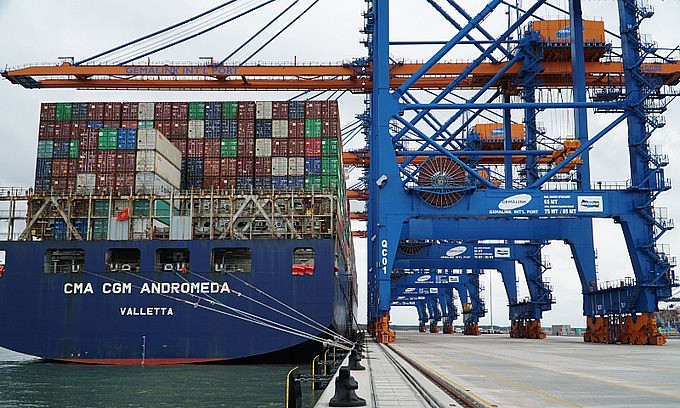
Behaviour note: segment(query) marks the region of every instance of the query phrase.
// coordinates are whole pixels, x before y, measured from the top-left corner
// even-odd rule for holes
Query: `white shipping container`
[[[271,139],[268,138],[264,139],[255,139],[255,157],[271,157]]]
[[[140,102],[138,105],[138,120],[154,120],[154,114],[155,102]]]
[[[96,186],[96,173],[78,173],[76,176],[76,192],[79,194],[92,194]]]
[[[302,157],[289,157],[288,160],[288,176],[304,176],[305,164],[305,159]]]
[[[256,101],[256,119],[272,119],[272,101]]]
[[[180,187],[181,177],[181,173],[180,169],[174,165],[159,153],[153,150],[141,150],[137,152],[136,161],[136,172],[148,172],[155,173],[163,179],[170,183],[170,185],[178,189]]]
[[[174,165],[174,166],[181,169],[181,163],[182,155],[178,148],[160,132],[155,129],[139,129],[137,139],[137,148],[139,151],[146,150],[152,150],[158,152]]]
[[[272,138],[288,138],[288,120],[282,119],[284,120],[278,119],[276,120],[272,120]]]
[[[174,186],[166,180],[159,176],[159,175],[152,172],[137,172],[135,176],[135,194],[147,194],[166,195],[170,194],[174,191],[179,189],[179,186]]]
[[[272,157],[272,176],[288,176],[288,158],[284,157]]]
[[[205,128],[205,124],[204,120],[188,120],[188,138],[195,139],[204,138]]]

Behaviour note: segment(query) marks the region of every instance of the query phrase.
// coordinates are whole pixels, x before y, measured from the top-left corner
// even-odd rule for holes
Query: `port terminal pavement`
[[[357,382],[356,396],[365,399],[367,407],[620,407],[643,406],[680,406],[680,339],[671,338],[665,346],[645,346],[584,343],[581,336],[550,336],[543,340],[512,339],[504,335],[465,336],[458,334],[438,334],[404,331],[397,333],[397,341],[387,346],[368,340],[360,364],[367,369],[362,371],[351,370],[350,375]],[[340,369],[316,403],[316,407],[330,407],[329,403],[336,393],[335,382]]]

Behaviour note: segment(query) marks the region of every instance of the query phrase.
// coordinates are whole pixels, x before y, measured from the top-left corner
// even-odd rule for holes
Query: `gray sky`
[[[15,67],[30,63],[56,62],[58,57],[84,58],[184,19],[222,2],[218,1],[186,2],[181,0],[97,2],[82,0],[41,1],[33,0],[0,0],[0,66]],[[3,80],[0,84],[0,139],[7,152],[0,164],[0,186],[27,186],[33,184],[39,104],[46,101],[92,101],[233,100],[237,99],[264,100],[287,99],[295,93],[223,92],[170,92],[46,90],[26,90]],[[257,59],[264,61],[339,62],[366,55],[360,32],[365,2],[361,0],[322,0],[311,12],[261,53]],[[560,241],[547,246],[545,252],[551,257],[552,269],[547,275],[556,288],[557,304],[544,317],[544,325],[563,323],[584,326],[578,280],[568,249]],[[193,41],[151,57],[152,61],[197,61],[199,57],[211,56],[221,60],[271,17],[271,12],[264,12],[248,18],[238,25],[217,30]],[[417,39],[438,40],[451,38],[451,30],[424,0],[394,0],[390,2],[392,14],[392,35],[395,40]],[[600,278],[606,280],[632,275],[621,233],[609,220],[597,220],[596,240]],[[628,177],[624,128],[620,127],[596,145],[591,154],[593,180],[625,181]],[[644,23],[641,30],[663,46],[672,48],[680,42],[675,25],[680,14],[680,2],[672,0],[651,0],[657,11],[652,23]],[[656,133],[652,143],[662,146],[671,159],[666,175],[677,181],[680,158],[680,108],[673,106],[665,115],[669,125]],[[604,20],[608,30],[617,31],[618,23],[614,1],[584,1],[584,16]],[[494,324],[507,324],[507,301],[501,287],[499,274],[486,274],[483,278],[488,288],[490,278],[493,285],[493,300],[486,305],[492,307]],[[341,120],[348,124],[363,107],[363,97],[347,95],[341,99]],[[434,51],[394,47],[391,53],[396,59],[421,60],[426,58]],[[678,189],[662,194],[656,205],[669,207],[669,216],[678,218]],[[569,117],[545,116],[545,125],[565,134],[573,133]],[[361,286],[365,294],[365,240],[356,239]],[[394,323],[416,323],[415,311],[395,309],[392,314]],[[591,116],[589,122],[592,130],[603,128],[612,116]],[[680,243],[675,232],[671,231],[663,239],[679,254]],[[464,61],[474,57],[474,50],[450,56],[446,59]],[[464,1],[472,15],[487,2]],[[501,28],[505,22],[504,13],[497,13],[490,20]],[[360,322],[365,320],[365,304],[359,312]],[[559,17],[555,11],[542,13],[544,17]],[[553,3],[567,8],[567,0],[560,0]],[[487,325],[491,318],[487,316],[480,322]],[[521,1],[526,8],[532,2]],[[301,4],[309,4],[311,0],[302,0]]]

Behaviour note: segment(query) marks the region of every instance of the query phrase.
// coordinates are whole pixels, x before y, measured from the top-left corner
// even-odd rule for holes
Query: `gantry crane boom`
[[[11,82],[27,88],[129,89],[206,90],[345,90],[355,92],[369,92],[372,86],[371,76],[372,66],[359,63],[316,65],[288,65],[282,64],[243,66],[204,65],[76,65],[66,62],[60,65],[32,66],[4,71],[1,75]],[[586,63],[586,78],[588,86],[623,86],[623,70],[621,62],[605,62],[595,61]],[[468,63],[441,63],[436,65],[410,88],[414,89],[442,89],[469,67]],[[568,87],[572,85],[571,66],[569,62],[545,62],[544,71],[538,75],[546,87]],[[475,68],[458,87],[474,89],[482,87],[497,74],[505,69],[507,63],[484,63]],[[647,74],[661,76],[665,85],[676,85],[680,80],[680,63],[649,63],[642,66]],[[391,88],[397,88],[421,68],[423,64],[409,63],[398,63],[391,69]],[[501,81],[513,89],[512,79],[521,69],[521,64],[515,64],[506,70]]]

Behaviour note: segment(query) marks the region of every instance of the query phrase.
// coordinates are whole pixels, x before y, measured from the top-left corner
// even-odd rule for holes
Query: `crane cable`
[[[196,302],[192,302],[186,299],[162,293],[156,293],[157,295],[198,308],[218,313],[227,316],[293,335],[310,340],[316,341],[325,345],[329,345],[350,351],[352,347],[337,343],[337,337],[331,341],[289,326],[246,312],[234,307],[191,293],[185,293],[185,295],[195,298]],[[84,271],[86,274],[110,281],[121,283],[126,283],[121,280],[109,277],[89,271]],[[149,282],[158,284],[163,283],[134,273],[124,272],[125,274],[145,280]],[[227,309],[235,313],[200,304],[201,299],[202,300],[206,301],[211,305],[219,306]],[[234,291],[229,292],[241,297],[240,292]],[[141,290],[142,286],[131,284],[134,287]]]

